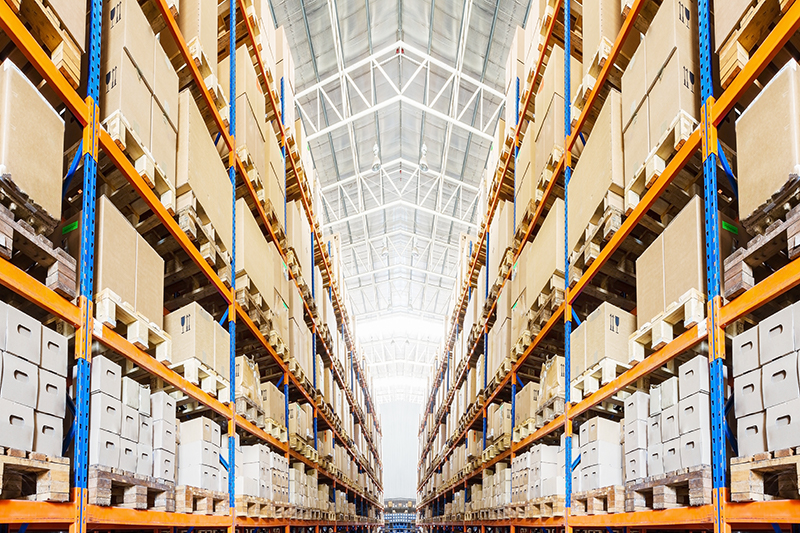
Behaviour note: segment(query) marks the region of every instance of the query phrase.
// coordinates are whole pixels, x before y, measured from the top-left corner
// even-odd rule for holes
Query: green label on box
[[[62,231],[62,235],[69,233],[79,228],[79,221],[76,220],[63,228]]]
[[[736,235],[738,235],[738,228],[732,224],[728,222],[724,221],[722,221],[722,227],[723,229]]]

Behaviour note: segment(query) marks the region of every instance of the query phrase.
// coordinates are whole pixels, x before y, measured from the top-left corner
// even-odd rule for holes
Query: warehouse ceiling
[[[377,403],[400,400],[421,403],[447,311],[452,305],[460,233],[476,234],[483,213],[477,207],[477,197],[498,119],[503,113],[505,65],[514,30],[526,20],[531,0],[270,0],[275,25],[285,25],[296,66],[296,97],[298,114],[302,119],[323,195],[323,233],[340,233],[343,245],[342,258],[351,311],[358,320],[358,336],[374,376]]]

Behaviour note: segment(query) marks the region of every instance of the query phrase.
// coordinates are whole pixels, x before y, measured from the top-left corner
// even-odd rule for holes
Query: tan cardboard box
[[[531,257],[537,259],[521,267],[530,271],[529,283],[526,289],[530,301],[530,295],[539,295],[555,273],[563,274],[564,262],[563,258],[564,242],[564,205],[562,199],[556,199],[532,244],[527,248],[531,248]]]
[[[594,66],[596,70],[599,66],[596,57],[604,42],[603,50],[610,50],[611,46],[615,42],[621,28],[623,20],[621,13],[621,0],[594,0],[583,3],[583,72],[584,80],[590,73],[590,69]],[[625,57],[630,57],[634,50],[636,42],[629,38],[622,52]]]
[[[155,161],[163,171],[168,182],[175,187],[177,156],[177,132],[170,120],[158,102],[154,99],[151,103],[151,130],[150,135],[152,146],[152,154]],[[177,120],[177,109],[175,112]]]
[[[194,193],[207,218],[204,223],[211,222],[226,249],[232,251],[232,189],[228,174],[222,162],[204,121],[189,90],[181,91],[179,99],[178,151],[176,188],[178,196],[190,190]]]
[[[586,368],[590,369],[604,358],[608,358],[624,363],[628,363],[628,340],[630,336],[636,329],[636,318],[631,314],[607,302],[605,302],[589,315],[578,329],[584,328],[586,336]]]
[[[240,45],[236,52],[236,99],[245,94],[255,116],[257,126],[262,136],[266,126],[266,98],[261,87],[254,63],[249,53],[247,45]],[[230,56],[220,60],[217,69],[218,77],[224,93],[229,101],[231,101],[229,77],[230,77]],[[237,106],[237,123],[240,116],[239,112],[241,107]],[[252,151],[255,155],[255,146]]]
[[[116,48],[112,53],[109,48],[101,69],[100,86],[100,117],[102,122],[115,112],[120,111],[127,123],[127,127],[134,132],[143,146],[149,150],[151,143],[151,102],[152,98],[150,88],[131,58],[128,52],[121,48]]]
[[[550,106],[554,95],[558,95],[564,98],[564,69],[565,61],[563,48],[558,45],[553,45],[550,57],[544,71],[543,77],[535,99],[535,108],[537,115],[543,110],[546,110]],[[569,102],[572,102],[579,86],[582,80],[582,63],[573,57],[571,57],[571,92],[569,96]],[[563,109],[562,107],[561,121],[563,127]]]
[[[149,90],[153,91],[153,76],[155,72],[155,51],[156,41],[154,32],[137,1],[133,0],[117,0],[104,3],[101,43],[101,64],[105,67],[101,69],[101,80],[105,72],[111,71],[113,66],[118,66],[120,62],[120,52],[127,51],[136,68],[138,76],[143,77]]]
[[[574,380],[583,374],[586,369],[586,356],[587,346],[586,333],[587,329],[585,320],[581,325],[573,329],[570,336],[570,363],[571,379]]]
[[[230,381],[230,361],[231,355],[230,338],[227,326],[220,325],[218,321],[213,321],[214,341],[214,368],[217,373],[226,380]]]
[[[636,261],[636,266],[637,276],[637,328],[641,327],[665,309],[663,270],[664,261],[663,234],[654,241]]]
[[[552,99],[542,120],[537,122],[536,126],[539,126],[538,133],[535,144],[535,157],[532,165],[531,180],[528,186],[533,191],[542,176],[548,162],[562,154],[565,143],[564,114],[564,99],[557,93]]]
[[[197,303],[193,302],[168,314],[164,320],[164,329],[172,338],[172,363],[176,364],[192,358],[198,359],[210,368],[215,366],[214,318]]]
[[[25,193],[57,222],[61,217],[61,184],[63,176],[63,147],[65,126],[64,122],[35,87],[8,58],[3,62],[0,72],[0,173],[9,174],[15,185]]]
[[[80,49],[81,53],[85,52],[86,40],[86,23],[88,7],[86,0],[49,0],[48,4],[55,12],[61,21],[63,25]]]
[[[627,187],[633,182],[636,174],[645,162],[649,153],[651,142],[650,135],[649,106],[646,100],[631,119],[623,133],[625,185]],[[635,201],[638,203],[638,196]]]
[[[178,114],[178,96],[179,92],[178,77],[167,54],[161,44],[160,35],[156,37],[156,42],[154,46],[154,71],[152,79],[154,80],[153,95],[172,125],[173,129],[177,128]]]
[[[269,248],[275,248],[268,244],[245,199],[241,197],[236,203],[236,239],[241,245],[236,247],[236,277],[246,275],[252,285],[249,290],[255,289],[262,297],[267,299],[267,304],[271,307],[273,302],[268,299],[274,294],[274,289],[270,282],[271,278],[270,273],[272,266],[265,260],[270,257]]]
[[[727,39],[738,25],[739,21],[745,13],[753,4],[752,0],[714,0],[714,34],[716,51],[719,52]],[[774,2],[774,6],[777,8],[778,4]]]
[[[130,267],[137,264],[137,241],[140,237],[133,228],[107,197],[101,196],[98,200],[96,215],[97,246],[95,264],[95,288],[97,293],[107,288],[113,291],[124,302],[135,305],[136,301],[136,269]]]
[[[276,66],[276,90],[280,91],[280,84],[282,77],[285,84],[288,82],[288,88],[289,92],[294,93],[295,83],[295,66],[285,27],[280,25],[275,32],[276,52],[275,50]],[[294,116],[290,122],[284,122],[293,125],[294,123]]]
[[[706,287],[704,225],[704,214],[703,201],[699,196],[695,196],[672,221],[662,235],[664,251],[664,301],[666,306],[676,301],[690,289],[696,289],[705,294]]]
[[[651,87],[655,82],[676,50],[683,57],[682,62],[686,65],[697,63],[699,56],[699,40],[697,4],[697,0],[665,0],[660,7],[645,36],[647,50],[646,61],[646,79],[647,87]],[[699,87],[699,78],[696,83]]]
[[[135,309],[158,327],[162,327],[164,311],[164,261],[156,251],[146,242],[144,238],[137,234],[136,245],[136,281],[135,290],[136,294]]]
[[[698,63],[694,51],[687,52],[678,47],[655,81],[649,93],[648,97],[651,145],[658,143],[671,128],[682,111],[697,122],[700,115],[700,79]],[[667,145],[665,154],[660,154],[663,159],[670,156],[674,150],[673,145]]]
[[[217,40],[218,18],[217,6],[210,2],[202,0],[180,0],[179,7],[178,25],[185,42],[188,44],[196,38],[210,66],[212,73],[216,72],[217,60]],[[223,87],[227,87],[227,79],[220,82]]]
[[[791,175],[800,175],[800,122],[797,117],[800,112],[800,70],[796,61],[790,60],[742,114],[736,122],[739,198],[739,213],[742,220],[750,216],[789,180]]]
[[[642,34],[635,31],[629,36],[629,40],[639,41],[638,46],[623,74],[621,81],[622,93],[622,116],[623,128],[627,129],[630,121],[641,106],[648,91],[650,86],[647,82],[646,72],[647,52],[647,42]]]
[[[621,112],[621,98],[620,93],[612,89],[609,93],[582,153],[569,184],[569,197],[571,201],[568,219],[568,249],[574,251],[584,235],[586,229],[590,223],[594,224],[598,223],[603,213],[604,203],[609,190],[619,196],[621,209],[621,198],[624,192],[624,163],[623,158]]]

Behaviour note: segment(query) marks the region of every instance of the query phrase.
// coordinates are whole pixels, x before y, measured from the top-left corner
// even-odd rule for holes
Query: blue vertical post
[[[712,472],[712,499],[714,506],[714,532],[719,533],[727,530],[723,508],[725,503],[726,475],[726,427],[724,394],[725,386],[724,379],[725,351],[724,330],[720,327],[719,313],[721,305],[721,285],[719,277],[720,262],[719,251],[719,225],[717,183],[717,158],[718,150],[717,131],[712,119],[714,92],[712,73],[710,6],[708,0],[698,0],[698,11],[700,57],[701,113],[701,129],[704,184],[706,265],[707,271],[708,315],[711,322],[708,328],[709,340],[711,421]]]
[[[74,466],[74,481],[78,501],[76,533],[84,533],[86,529],[86,508],[88,500],[89,419],[90,403],[91,355],[93,320],[93,278],[94,268],[96,185],[99,127],[99,107],[100,53],[102,10],[101,0],[92,0],[90,4],[90,24],[88,54],[88,77],[86,101],[90,116],[83,133],[83,196],[81,222],[82,226],[81,236],[79,300],[81,315],[81,323],[76,334],[76,375]]]
[[[312,382],[315,392],[317,388],[317,332],[316,327],[312,333],[312,373],[313,375]],[[314,253],[315,237],[313,229],[311,232],[311,278],[312,299],[315,299],[315,257]],[[314,408],[313,425],[314,449],[318,449],[317,408],[316,404]]]
[[[229,177],[232,188],[232,232],[233,238],[231,258],[231,300],[228,323],[230,355],[229,360],[229,375],[232,379],[235,374],[236,323],[235,301],[236,283],[236,268],[235,264],[236,256],[236,171],[234,161],[235,148],[236,102],[236,0],[229,0],[230,19],[229,36],[230,61],[229,80],[230,85],[229,124],[229,135],[234,139],[229,158]],[[228,481],[229,507],[233,508],[235,504],[235,441],[236,431],[234,418],[230,418],[228,426]],[[232,414],[236,413],[235,402],[235,387],[229,387],[229,398]]]
[[[483,334],[484,340],[484,353],[483,386],[484,391],[488,384],[488,363],[489,353],[488,330]],[[486,237],[486,268],[487,270],[485,290],[485,298],[488,299],[488,291],[489,287],[488,282],[489,277],[488,272],[489,263],[488,261],[489,239],[489,234],[487,228]],[[483,429],[483,450],[486,450],[487,438],[487,420],[485,414],[485,408],[484,406]]]
[[[569,291],[568,206],[568,188],[572,173],[569,140],[571,133],[571,4],[570,0],[563,1],[564,9],[564,87],[565,159],[564,212],[565,242],[564,240],[565,280],[565,403],[566,414],[565,433],[565,505],[568,517],[571,504],[572,480],[572,422],[569,416],[571,397],[571,348],[572,316]],[[571,530],[567,523],[567,531]]]

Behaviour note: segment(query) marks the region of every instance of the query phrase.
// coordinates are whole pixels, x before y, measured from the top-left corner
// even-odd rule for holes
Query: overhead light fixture
[[[389,254],[388,238],[386,238],[385,237],[383,246],[381,251],[381,255],[383,258],[387,258]]]
[[[379,157],[379,147],[376,142],[373,147],[373,152],[374,156],[372,166],[372,171],[377,173],[381,167],[381,161]]]
[[[424,142],[421,149],[421,156],[419,164],[421,172],[427,172],[429,169],[426,156],[427,154],[427,147]]]
[[[411,255],[412,253],[412,259],[415,259],[419,257],[420,253],[418,248],[416,245],[415,240],[412,240],[412,250]]]

